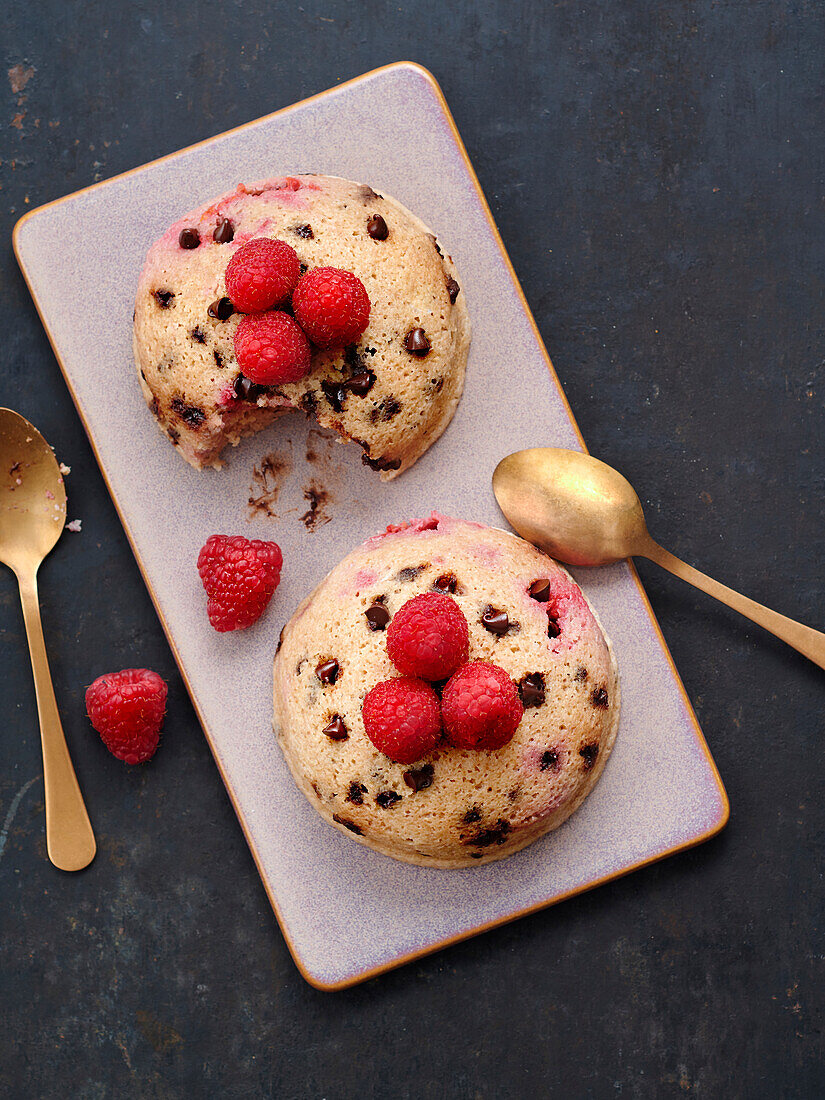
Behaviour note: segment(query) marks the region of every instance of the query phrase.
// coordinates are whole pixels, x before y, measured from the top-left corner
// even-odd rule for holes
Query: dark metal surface
[[[0,400],[33,420],[69,465],[69,512],[84,528],[66,536],[41,573],[43,615],[58,700],[101,849],[88,873],[64,876],[46,863],[36,711],[14,579],[0,570],[0,912],[0,1095],[12,1097],[524,1097],[815,1097],[823,1091],[823,674],[780,643],[652,566],[640,570],[732,799],[731,825],[711,844],[345,993],[321,994],[305,984],[292,964],[11,251],[10,230],[24,210],[403,57],[425,63],[441,82],[590,449],[628,475],[644,502],[653,536],[695,565],[792,617],[823,626],[825,433],[823,13],[820,4],[752,2],[434,3],[221,4],[27,3],[5,4],[0,162],[4,337],[0,358]],[[102,671],[138,664],[154,667],[171,681],[165,739],[152,765],[131,771],[109,757],[83,716],[83,688]],[[131,376],[112,380],[112,402]]]

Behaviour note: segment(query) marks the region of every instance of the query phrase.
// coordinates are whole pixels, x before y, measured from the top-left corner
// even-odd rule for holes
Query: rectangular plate
[[[16,253],[90,439],[294,959],[307,980],[323,990],[340,988],[596,885],[715,835],[727,821],[729,803],[642,587],[627,564],[576,573],[615,644],[623,686],[621,727],[615,749],[599,786],[573,818],[556,832],[501,863],[463,871],[443,871],[398,863],[350,841],[322,821],[295,788],[270,729],[271,663],[279,630],[303,595],[353,546],[392,522],[437,511],[503,526],[489,483],[496,462],[512,450],[541,445],[584,448],[441,91],[429,72],[402,62],[377,70],[328,92],[33,211],[15,228]],[[149,245],[186,211],[247,181],[306,170],[364,181],[405,203],[437,233],[455,259],[474,326],[466,389],[451,427],[413,469],[387,485],[362,465],[356,445],[336,449],[322,477],[333,499],[330,522],[309,534],[299,518],[306,508],[303,490],[318,469],[305,461],[307,442],[323,453],[333,445],[296,412],[239,446],[222,472],[194,472],[161,436],[146,409],[134,373],[130,332],[135,284]],[[249,631],[219,636],[207,625],[204,596],[194,565],[200,545],[215,531],[276,539],[284,551],[285,575],[268,614]],[[253,468],[267,452],[292,450],[294,470],[279,494],[277,519],[250,516],[248,505]]]

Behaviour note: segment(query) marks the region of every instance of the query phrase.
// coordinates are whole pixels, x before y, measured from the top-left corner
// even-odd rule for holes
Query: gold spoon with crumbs
[[[711,579],[658,545],[648,533],[640,501],[629,482],[616,470],[589,455],[571,450],[551,448],[533,448],[510,454],[499,463],[493,475],[493,490],[500,508],[517,533],[555,558],[570,565],[600,566],[633,556],[644,556],[748,618],[803,654],[820,667],[825,669],[825,634],[777,613]]]
[[[0,560],[15,572],[18,582],[33,671],[41,731],[45,795],[47,852],[52,863],[62,870],[77,871],[88,865],[96,853],[96,843],[65,740],[54,695],[41,624],[37,586],[37,569],[61,536],[66,519],[66,494],[59,466],[48,443],[30,423],[12,410],[0,408]]]

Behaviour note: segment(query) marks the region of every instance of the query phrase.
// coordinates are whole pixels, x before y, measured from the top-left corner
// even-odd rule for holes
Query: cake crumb
[[[64,476],[68,476],[71,472],[71,467],[64,463],[60,461],[59,467],[60,473]]]
[[[82,522],[80,519],[75,519],[66,524],[66,529],[74,533],[78,533],[81,532]]]

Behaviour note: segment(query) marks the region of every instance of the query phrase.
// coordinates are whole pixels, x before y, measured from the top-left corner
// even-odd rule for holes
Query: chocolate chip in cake
[[[217,349],[213,349],[213,355],[217,368],[223,368],[225,364],[224,359],[221,353]]]
[[[336,741],[348,740],[349,734],[346,725],[340,715],[335,714],[329,723],[324,727],[322,732],[330,739]]]
[[[312,417],[316,414],[318,406],[318,400],[315,391],[308,390],[301,396],[300,401],[301,408],[304,410],[308,417]]]
[[[383,400],[380,404],[371,410],[369,418],[371,422],[375,423],[379,421],[384,422],[390,422],[401,410],[402,406],[395,397],[391,395]]]
[[[182,249],[191,250],[197,248],[200,243],[200,235],[197,229],[193,228],[184,228],[179,235],[179,244]]]
[[[376,377],[370,370],[359,370],[357,373],[352,375],[345,383],[346,388],[355,395],[360,397],[366,395],[375,383]]]
[[[314,233],[310,224],[302,224],[297,226],[293,227],[292,231],[299,237],[303,239],[314,239]]]
[[[477,806],[473,806],[463,816],[462,821],[466,824],[470,824],[475,823],[481,820],[481,814],[480,810]]]
[[[602,686],[593,690],[591,694],[591,701],[593,706],[600,709],[607,709],[609,705],[608,693]]]
[[[557,772],[559,765],[559,755],[557,751],[553,750],[547,750],[542,755],[540,761],[540,770],[543,771],[550,769]]]
[[[362,184],[358,188],[358,198],[365,202],[374,200],[382,197],[369,186],[370,185]]]
[[[192,340],[203,345],[207,342],[206,336],[200,328],[197,325],[190,333]]]
[[[437,239],[434,234],[427,234],[439,256],[443,256],[442,250],[439,246]]]
[[[460,287],[454,278],[448,277],[446,281],[446,286],[450,302],[454,304],[460,292]]]
[[[598,744],[594,743],[585,745],[579,749],[579,755],[583,758],[585,770],[590,770],[594,765],[598,756],[599,748]]]
[[[396,574],[396,579],[403,584],[414,580],[418,578],[422,572],[426,571],[430,566],[430,562],[424,562],[416,566],[404,567]]]
[[[547,633],[550,638],[555,638],[559,636],[561,632],[561,629],[557,619],[548,612],[548,626]]]
[[[225,296],[212,302],[209,306],[207,310],[208,315],[213,318],[222,321],[229,319],[235,311],[232,303],[229,298]]]
[[[253,382],[242,374],[238,374],[233,385],[233,392],[237,398],[243,400],[256,401],[258,397],[265,393],[265,387]]]
[[[176,397],[171,400],[171,409],[191,427],[198,428],[204,422],[206,415],[203,409],[194,405],[188,405],[181,399]]]
[[[432,785],[434,776],[434,768],[432,764],[425,764],[418,768],[411,768],[403,773],[403,778],[406,785],[416,792],[429,788]]]
[[[489,632],[499,636],[506,634],[510,627],[510,622],[508,614],[504,611],[488,605],[481,618],[482,624]]]
[[[401,459],[389,459],[384,457],[372,458],[366,453],[362,457],[362,463],[369,466],[376,471],[386,471],[399,469],[401,464]]]
[[[221,244],[230,243],[234,238],[234,224],[229,218],[224,218],[218,224],[213,232],[213,240],[217,243]]]
[[[421,358],[425,357],[431,351],[431,343],[426,334],[422,328],[416,328],[409,331],[404,339],[404,346],[408,353]]]
[[[510,823],[503,819],[499,818],[495,826],[482,831],[474,837],[463,842],[476,847],[485,847],[493,845],[500,845],[504,843],[511,829]]]
[[[363,835],[362,829],[352,821],[338,814],[333,814],[333,820],[347,829],[357,835]]]
[[[574,680],[580,682],[585,682],[588,678],[588,670],[582,665],[578,666],[574,675]]]
[[[550,593],[550,582],[549,578],[540,578],[531,583],[528,590],[530,596],[535,600],[543,603],[548,601]]]
[[[323,683],[329,685],[335,684],[340,672],[340,667],[339,662],[335,659],[330,659],[323,662],[319,663],[315,670],[317,678]]]
[[[363,797],[367,792],[367,788],[364,784],[354,780],[349,785],[345,800],[353,804],[362,805],[364,800]]]
[[[156,289],[152,293],[160,309],[168,309],[175,297],[174,292],[167,290]]]
[[[458,586],[457,578],[453,572],[441,574],[434,582],[431,587],[431,591],[440,592],[446,594],[452,594],[456,593]]]
[[[168,437],[175,446],[179,443],[180,433],[174,427],[167,428],[167,433]]]
[[[390,615],[386,608],[379,603],[375,603],[365,611],[365,616],[370,630],[374,632],[383,631],[390,621]]]
[[[392,790],[380,792],[376,797],[375,802],[381,808],[388,808],[396,804],[401,801],[402,796]]]
[[[389,232],[385,219],[379,214],[374,214],[369,219],[367,223],[367,232],[372,239],[379,241],[383,241],[387,239]]]
[[[543,705],[546,699],[545,684],[545,676],[540,672],[527,674],[518,682],[518,690],[522,703],[525,708],[537,707]]]
[[[329,403],[335,412],[341,412],[343,409],[343,403],[347,396],[347,390],[345,386],[342,382],[323,380],[321,383],[321,388]]]

